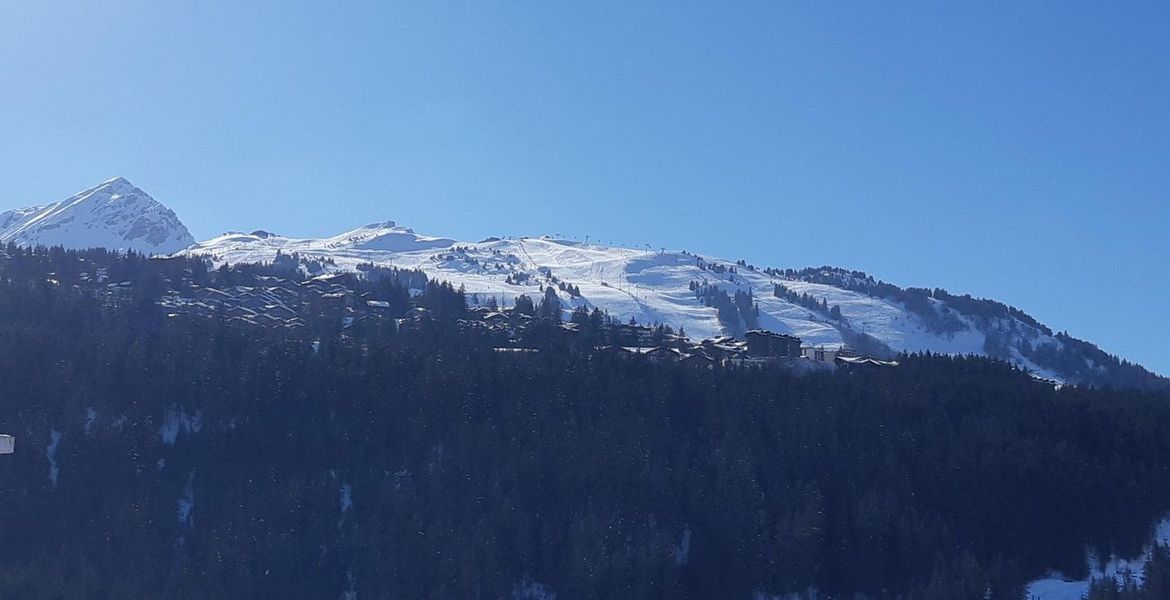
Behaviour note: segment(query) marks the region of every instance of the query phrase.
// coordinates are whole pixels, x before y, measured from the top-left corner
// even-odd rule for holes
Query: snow
[[[1141,582],[1144,575],[1144,566],[1150,556],[1153,546],[1170,544],[1170,517],[1165,517],[1155,528],[1152,540],[1139,557],[1129,560],[1111,556],[1103,565],[1096,553],[1091,550],[1087,552],[1086,560],[1090,570],[1090,578],[1083,580],[1070,580],[1058,573],[1051,573],[1046,577],[1030,583],[1027,588],[1027,599],[1032,600],[1081,600],[1087,593],[1092,581],[1112,577],[1120,583],[1126,574],[1131,575],[1135,581]]]
[[[797,336],[810,346],[837,347],[867,335],[894,351],[927,351],[950,354],[983,354],[990,327],[1020,344],[1058,343],[1038,329],[1012,318],[989,324],[976,324],[960,317],[963,327],[952,333],[933,332],[914,313],[898,303],[829,285],[784,279],[722,259],[686,253],[607,245],[548,237],[488,238],[479,242],[462,242],[449,238],[419,234],[392,221],[374,223],[326,238],[291,238],[266,231],[230,232],[198,244],[173,212],[122,177],[113,178],[59,202],[0,213],[0,242],[137,250],[153,254],[182,254],[208,256],[214,263],[271,262],[279,253],[299,255],[315,276],[335,271],[355,271],[361,262],[420,270],[432,278],[464,287],[471,299],[482,303],[493,297],[500,306],[510,306],[522,292],[538,300],[542,285],[564,282],[580,289],[580,298],[560,294],[566,313],[577,307],[600,308],[621,321],[635,320],[641,324],[670,324],[695,340],[728,334],[719,322],[714,308],[704,306],[689,288],[693,281],[732,293],[749,290],[760,308],[760,327]],[[805,293],[840,309],[842,318],[836,321],[773,294],[773,287],[779,283],[798,294]],[[1064,382],[1061,374],[1040,369],[1012,346],[1008,359],[1044,377]]]
[[[56,456],[62,433],[54,429],[50,429],[50,442],[46,449],[46,457],[49,463],[48,479],[52,482],[53,486],[56,487],[59,475],[59,469]]]
[[[761,591],[756,591],[751,595],[752,600],[803,600],[806,598],[810,600],[817,600],[818,594],[816,588],[810,588],[803,596],[798,593],[793,593],[785,595],[774,595]]]
[[[174,446],[180,432],[189,433],[198,433],[202,427],[202,414],[198,411],[193,414],[188,414],[184,411],[180,410],[171,409],[167,413],[164,423],[160,428],[159,432],[161,441],[168,446]]]
[[[356,583],[356,579],[353,574],[351,569],[347,571],[347,580],[348,586],[341,596],[342,600],[357,600]]]
[[[500,306],[511,306],[519,293],[539,300],[542,285],[555,284],[548,276],[581,289],[580,299],[559,293],[567,311],[578,306],[599,307],[623,322],[632,318],[642,324],[664,323],[682,329],[694,340],[727,334],[719,322],[714,308],[704,306],[690,289],[691,281],[717,287],[732,295],[738,290],[750,290],[760,309],[760,327],[798,336],[808,345],[834,347],[844,345],[847,339],[864,334],[875,338],[895,351],[927,351],[952,354],[983,354],[986,336],[976,325],[966,321],[963,330],[946,334],[934,333],[912,312],[897,303],[829,285],[784,279],[738,265],[731,261],[684,253],[599,245],[546,237],[492,238],[479,242],[460,242],[448,238],[425,236],[391,222],[368,225],[336,236],[320,239],[294,239],[271,234],[228,233],[189,248],[182,253],[209,256],[216,264],[273,261],[278,251],[320,261],[331,258],[335,265],[322,265],[318,274],[336,271],[355,271],[362,262],[424,271],[429,277],[464,286],[473,302],[483,303],[494,297]],[[835,322],[804,307],[772,295],[776,283],[839,307],[843,318]],[[1059,374],[1041,371],[1017,353],[1014,361],[1046,377],[1061,380]],[[701,268],[699,264],[728,266],[727,272]],[[523,282],[516,284],[506,282],[519,276]]]
[[[676,564],[680,566],[684,566],[688,563],[692,532],[688,526],[683,531],[679,546],[676,549]]]
[[[556,600],[557,594],[544,584],[532,581],[531,579],[525,578],[518,584],[514,586],[511,596],[512,600]]]
[[[194,473],[192,470],[189,474],[181,496],[178,500],[177,505],[177,516],[179,527],[189,527],[193,526],[193,511],[195,506],[195,502],[193,484]]]
[[[45,205],[11,210],[0,213],[0,243],[14,242],[20,245],[58,245],[70,248],[102,247],[120,250],[131,250],[152,254],[169,254],[190,246],[195,240],[173,211],[155,200],[125,179],[117,176],[64,200]]]

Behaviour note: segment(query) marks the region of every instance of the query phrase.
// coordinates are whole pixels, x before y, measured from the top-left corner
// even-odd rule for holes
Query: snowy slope
[[[169,254],[190,246],[195,242],[189,231],[172,211],[123,178],[119,177],[101,183],[64,200],[47,205],[11,210],[0,213],[0,243],[13,242],[20,245],[64,246],[71,248],[103,247],[122,250],[133,250],[150,254]]]
[[[692,338],[714,337],[734,332],[717,318],[716,309],[703,304],[692,290],[693,282],[723,290],[730,294],[750,291],[759,310],[758,327],[795,335],[811,345],[838,346],[846,344],[869,351],[921,351],[986,354],[988,335],[995,332],[1021,346],[1062,345],[1046,331],[1013,318],[978,320],[954,313],[960,328],[943,332],[923,321],[919,314],[897,302],[841,287],[791,278],[728,261],[686,253],[604,246],[560,239],[540,238],[489,239],[481,242],[460,242],[447,238],[423,236],[390,222],[368,225],[328,239],[294,239],[263,232],[226,234],[193,246],[183,252],[208,256],[218,263],[271,262],[279,252],[297,255],[310,271],[353,270],[365,262],[422,270],[430,277],[463,286],[477,303],[493,295],[500,305],[510,305],[518,294],[539,297],[542,285],[564,283],[581,289],[579,298],[560,291],[566,312],[579,305],[601,308],[622,321],[632,318],[641,323],[665,323],[684,330]],[[773,294],[776,283],[840,309],[840,319]],[[1047,378],[1068,380],[1065,374],[1031,361],[1014,345],[1003,356]],[[937,310],[947,310],[940,301]]]
[[[1124,364],[1086,342],[1056,333],[1018,310],[990,301],[896,288],[859,273],[826,267],[799,271],[760,269],[741,263],[687,253],[600,245],[547,237],[493,238],[474,243],[423,235],[391,222],[374,223],[325,239],[295,239],[263,231],[229,233],[197,244],[175,213],[123,178],[114,178],[60,202],[0,213],[0,243],[134,250],[151,254],[184,253],[209,256],[218,263],[269,262],[281,254],[297,256],[305,272],[316,274],[337,270],[354,270],[363,263],[419,269],[432,278],[463,286],[475,303],[494,297],[499,305],[510,306],[521,293],[537,298],[547,284],[559,290],[566,313],[578,306],[600,308],[619,320],[668,324],[696,339],[738,334],[755,327],[796,335],[809,345],[829,347],[847,345],[866,353],[885,354],[908,351],[991,355],[1014,362],[1043,377],[1069,382],[1170,389],[1170,382],[1133,365]],[[738,293],[743,304],[729,311],[714,308],[722,301],[725,307]]]
[[[1144,582],[1144,568],[1151,555],[1155,545],[1170,545],[1170,518],[1165,518],[1156,525],[1153,538],[1139,557],[1128,560],[1113,556],[1105,560],[1092,551],[1087,552],[1086,561],[1091,575],[1085,580],[1070,580],[1057,573],[1052,573],[1047,577],[1031,582],[1026,591],[1028,600],[1081,600],[1086,596],[1092,582],[1111,577],[1120,584],[1124,583],[1126,575],[1140,583]]]

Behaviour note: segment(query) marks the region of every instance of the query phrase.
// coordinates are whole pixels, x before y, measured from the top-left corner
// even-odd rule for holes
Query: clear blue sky
[[[113,175],[124,175],[178,212],[199,239],[230,229],[264,228],[299,237],[332,234],[368,222],[391,219],[426,232],[473,240],[491,235],[552,233],[696,251],[778,267],[830,264],[857,268],[902,285],[939,286],[1005,301],[1122,356],[1170,374],[1170,53],[1170,10],[1165,2],[857,2],[759,3],[499,2],[340,3],[341,10],[283,0],[276,2],[8,2],[0,4],[0,168],[5,175],[0,209],[56,200]]]

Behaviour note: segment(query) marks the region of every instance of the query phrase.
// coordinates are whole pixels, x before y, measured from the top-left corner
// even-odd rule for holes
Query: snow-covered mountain
[[[578,307],[601,308],[617,319],[670,325],[696,339],[741,334],[754,327],[795,335],[811,346],[846,346],[877,355],[922,351],[953,354],[984,354],[1008,360],[1044,377],[1067,382],[1170,389],[1170,381],[1102,351],[1092,344],[1053,330],[1021,311],[994,301],[950,294],[943,290],[904,289],[858,272],[830,267],[795,270],[757,267],[746,263],[687,253],[600,245],[547,237],[491,238],[474,243],[422,235],[392,222],[376,223],[323,239],[295,239],[263,231],[225,234],[198,244],[172,211],[120,176],[57,203],[0,213],[0,243],[113,248],[155,254],[185,253],[208,256],[217,263],[270,262],[282,255],[295,259],[306,274],[320,274],[340,270],[358,271],[365,263],[424,271],[429,277],[464,287],[472,302],[511,305],[520,293],[535,297],[551,286],[561,298],[566,314]]]
[[[557,291],[567,314],[576,307],[599,307],[618,319],[672,325],[693,338],[738,335],[754,327],[799,336],[807,345],[848,346],[875,354],[924,351],[955,354],[984,354],[1006,359],[1045,377],[1061,381],[1139,387],[1170,387],[1170,381],[1109,355],[1093,345],[1052,330],[1021,311],[993,301],[949,294],[942,290],[903,289],[874,279],[863,273],[828,267],[801,270],[760,268],[744,263],[688,253],[606,246],[562,239],[524,237],[465,242],[419,234],[390,222],[368,225],[327,239],[294,239],[266,232],[229,233],[187,248],[183,253],[205,255],[218,263],[271,262],[279,255],[294,256],[308,274],[341,270],[356,271],[364,263],[420,270],[432,278],[463,286],[473,302],[510,305],[520,293],[537,299],[549,285]]]
[[[64,200],[45,205],[11,210],[0,213],[0,243],[13,242],[20,245],[64,246],[70,248],[103,247],[122,250],[132,250],[149,254],[170,254],[190,246],[195,240],[174,212],[122,177],[118,177],[101,183]]]

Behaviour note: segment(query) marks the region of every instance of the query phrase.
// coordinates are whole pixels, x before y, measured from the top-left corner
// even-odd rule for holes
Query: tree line
[[[351,590],[359,598],[512,598],[545,588],[564,598],[739,598],[818,591],[820,597],[1020,599],[1025,582],[1051,569],[1083,577],[1085,545],[1131,557],[1139,552],[1153,522],[1170,508],[1170,403],[1165,395],[1048,386],[997,360],[972,357],[903,355],[900,368],[797,375],[779,368],[714,368],[632,359],[559,342],[551,309],[529,301],[531,316],[549,321],[539,352],[501,353],[491,333],[463,326],[467,297],[452,286],[429,281],[419,290],[417,275],[354,278],[353,285],[394,301],[396,315],[423,305],[434,318],[425,329],[312,327],[293,335],[230,327],[218,318],[163,314],[150,295],[181,277],[210,281],[265,272],[266,265],[214,269],[196,259],[155,260],[135,255],[8,248],[0,268],[0,427],[18,437],[18,453],[0,460],[0,598],[239,598],[338,597]],[[73,289],[67,281],[99,264],[135,289],[129,302],[110,303]],[[569,320],[586,324],[605,315],[581,310]]]

